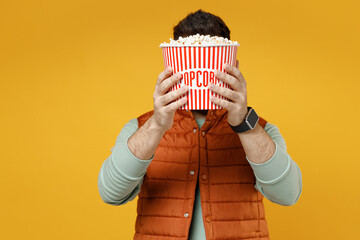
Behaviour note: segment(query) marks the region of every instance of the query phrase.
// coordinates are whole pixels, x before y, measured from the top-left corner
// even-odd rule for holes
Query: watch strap
[[[236,126],[229,125],[233,130],[234,131],[238,133],[246,132],[247,131],[253,129],[253,128],[249,122],[248,121],[248,116],[249,116],[251,112],[249,111],[254,111],[257,117],[255,110],[250,107],[247,107],[248,111],[246,116],[243,122],[240,124]],[[258,121],[258,116],[256,122],[254,125],[254,127],[255,127]]]

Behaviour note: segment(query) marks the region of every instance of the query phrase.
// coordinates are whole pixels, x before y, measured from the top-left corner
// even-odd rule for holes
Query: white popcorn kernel
[[[213,36],[207,35],[200,35],[198,32],[197,34],[186,37],[179,37],[178,40],[173,40],[175,39],[170,38],[170,43],[166,43],[166,42],[160,44],[160,46],[164,46],[173,45],[177,46],[182,45],[209,45],[226,44],[230,44],[239,45],[237,41],[232,41],[226,38],[222,37]]]

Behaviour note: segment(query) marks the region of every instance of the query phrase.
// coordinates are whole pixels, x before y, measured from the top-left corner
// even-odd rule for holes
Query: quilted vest
[[[187,240],[193,213],[196,186],[199,181],[203,222],[207,240],[236,240],[240,239],[253,240],[269,240],[269,236],[263,201],[263,195],[254,188],[256,180],[252,169],[248,162],[239,137],[229,126],[227,120],[227,109],[209,110],[203,125],[200,130],[191,111],[176,109],[174,117],[173,126],[163,136],[154,154],[154,158],[148,167],[138,196],[134,240]],[[143,114],[137,118],[139,128],[152,116],[153,110]],[[259,116],[259,124],[264,128],[267,121]]]

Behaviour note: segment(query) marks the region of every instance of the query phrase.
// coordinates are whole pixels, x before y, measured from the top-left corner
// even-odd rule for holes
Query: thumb
[[[236,68],[239,68],[239,62],[240,61],[236,60]]]

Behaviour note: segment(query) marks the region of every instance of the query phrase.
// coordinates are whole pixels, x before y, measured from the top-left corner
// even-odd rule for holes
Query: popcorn
[[[178,40],[173,40],[175,39],[170,38],[170,43],[166,43],[166,42],[160,44],[160,47],[171,46],[194,45],[196,46],[200,45],[204,46],[211,45],[228,45],[230,44],[235,45],[239,45],[237,41],[232,41],[226,38],[215,36],[206,35],[202,35],[198,34],[189,36],[184,38],[180,36]]]
[[[211,109],[220,109],[221,107],[210,100],[210,96],[214,96],[222,99],[229,100],[215,92],[211,91],[208,87],[209,83],[230,89],[230,86],[225,82],[220,81],[215,75],[215,70],[225,72],[224,65],[228,64],[232,66],[236,66],[236,61],[237,49],[239,45],[236,41],[231,41],[226,38],[214,36],[197,34],[186,37],[180,37],[176,40],[170,38],[170,43],[163,42],[159,45],[162,50],[165,68],[169,66],[173,68],[173,74],[180,73],[182,77],[180,81],[175,83],[167,92],[175,91],[183,85],[187,85],[190,89],[182,96],[187,98],[187,103],[178,109],[194,110]],[[180,100],[178,98],[173,101]]]

